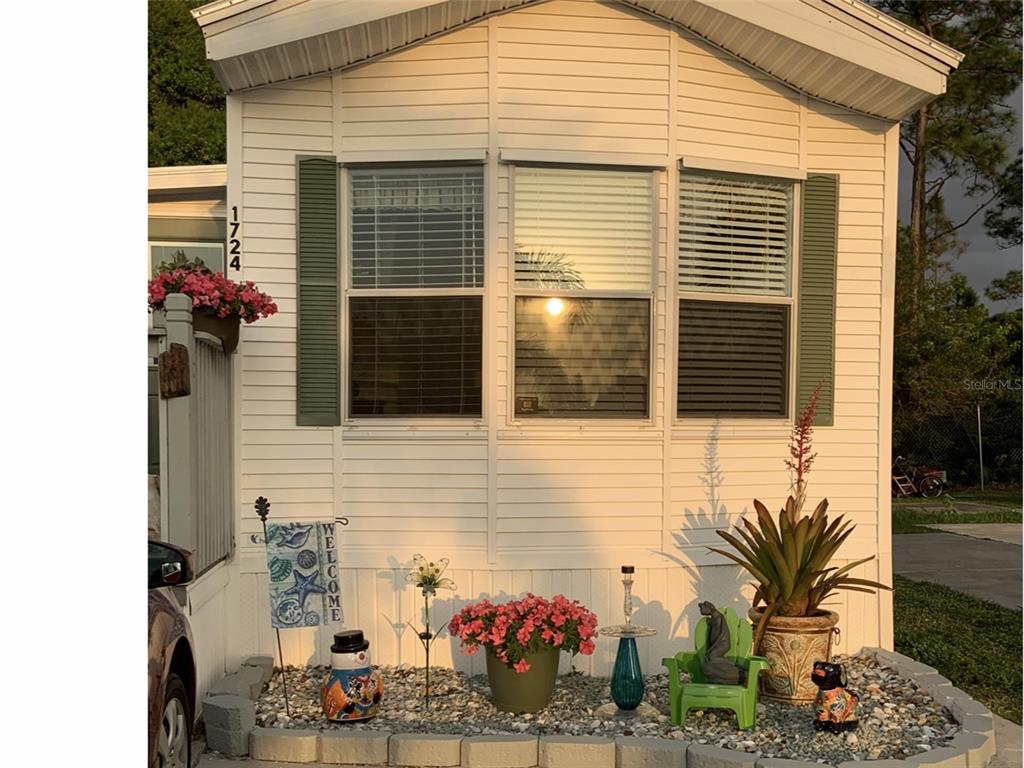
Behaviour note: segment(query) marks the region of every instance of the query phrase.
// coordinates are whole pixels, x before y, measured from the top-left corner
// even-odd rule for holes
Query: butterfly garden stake
[[[425,650],[425,708],[429,708],[430,698],[430,647],[444,629],[447,622],[439,628],[437,633],[431,633],[429,597],[436,595],[438,589],[456,590],[456,586],[452,580],[443,575],[449,564],[449,558],[441,558],[438,562],[427,561],[420,553],[413,556],[414,567],[407,575],[406,579],[421,590],[424,601],[424,613],[425,629],[419,632],[411,622],[407,623],[417,635]]]

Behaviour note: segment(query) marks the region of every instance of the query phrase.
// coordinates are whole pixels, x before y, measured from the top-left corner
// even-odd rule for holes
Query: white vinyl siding
[[[765,74],[728,55],[688,31],[681,31],[674,39],[678,65],[675,71],[678,93],[674,113],[677,124],[675,153],[684,158],[688,156],[783,167],[797,169],[801,163],[801,106],[799,94]]]
[[[228,134],[242,167],[229,186],[243,219],[243,275],[274,296],[280,313],[243,329],[239,354],[240,405],[239,558],[242,564],[240,657],[277,652],[267,612],[265,562],[252,500],[265,494],[279,520],[316,520],[346,514],[353,523],[339,534],[345,625],[364,628],[378,663],[423,663],[419,641],[402,625],[419,610],[402,572],[413,553],[451,557],[457,590],[451,605],[479,597],[566,593],[595,609],[602,624],[621,622],[621,563],[637,565],[634,594],[643,601],[639,620],[660,630],[640,647],[648,670],[686,643],[701,599],[743,607],[749,579],[707,551],[717,529],[733,526],[759,497],[773,510],[783,503],[790,481],[783,465],[791,424],[744,418],[712,421],[675,420],[677,161],[688,156],[840,174],[835,426],[815,431],[817,461],[809,489],[859,525],[841,552],[844,562],[878,552],[879,385],[887,342],[880,338],[884,194],[896,181],[883,173],[885,123],[807,99],[689,34],[621,5],[580,0],[551,0],[492,18],[332,76],[232,95],[242,117]],[[294,155],[334,152],[341,161],[401,162],[404,152],[431,151],[447,164],[487,154],[484,201],[495,195],[497,232],[485,232],[484,362],[484,414],[480,423],[352,424],[332,429],[295,427],[295,280]],[[511,149],[542,154],[549,162],[587,164],[586,153],[652,161],[655,205],[654,257],[650,288],[651,337],[650,421],[594,420],[571,424],[514,418],[515,207],[512,165],[495,160]],[[828,601],[842,616],[842,652],[879,643],[877,597],[853,593]],[[328,629],[283,634],[288,663],[325,658]],[[600,644],[594,658],[576,657],[577,667],[608,675],[615,644]],[[481,671],[480,657],[466,658],[448,644],[437,644],[437,663]],[[859,577],[880,578],[874,561],[856,569]]]

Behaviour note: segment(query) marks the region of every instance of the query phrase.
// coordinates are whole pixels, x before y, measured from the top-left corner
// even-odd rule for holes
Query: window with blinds
[[[483,287],[483,167],[410,169],[352,169],[349,178],[351,288]]]
[[[679,177],[678,269],[679,315],[677,397],[677,416],[709,417],[786,417],[789,401],[790,318],[793,304],[791,285],[794,181],[685,171]],[[729,294],[729,300],[713,300],[706,294]]]
[[[398,297],[376,298],[360,297],[350,299],[350,413],[354,416],[431,416],[444,415],[481,416],[482,324],[482,297]]]
[[[449,167],[355,168],[349,171],[349,275],[348,298],[349,342],[349,414],[354,417],[421,416],[481,417],[481,397],[484,263],[483,167],[479,166]]]
[[[678,411],[680,415],[717,416],[785,416],[787,411],[788,373],[789,306],[782,305],[730,302],[682,300],[679,309]]]
[[[653,175],[649,172],[545,167],[516,167],[514,180],[515,281],[517,286],[579,290],[649,290],[651,282],[652,248]]]
[[[516,166],[513,179],[515,334],[514,415],[518,417],[643,419],[649,416],[650,330],[653,248],[654,172],[595,168],[534,167]]]
[[[683,172],[679,180],[678,283],[680,291],[685,291],[786,296],[790,295],[790,265],[793,186],[791,182],[725,177]]]
[[[644,299],[625,299],[565,297],[521,297],[516,298],[515,412],[517,416],[612,418],[646,418],[648,411],[650,340],[649,300]]]

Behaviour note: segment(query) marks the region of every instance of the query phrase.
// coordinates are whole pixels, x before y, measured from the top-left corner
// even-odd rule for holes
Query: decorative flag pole
[[[282,685],[284,693],[285,709],[288,716],[290,719],[290,712],[287,689],[285,667],[282,648],[280,632],[280,628],[275,627],[276,636],[282,675]],[[271,506],[269,501],[265,497],[261,496],[256,499],[255,508],[263,526],[264,542],[267,538],[267,533],[266,520]]]

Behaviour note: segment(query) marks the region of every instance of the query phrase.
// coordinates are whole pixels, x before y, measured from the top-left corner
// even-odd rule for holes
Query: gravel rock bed
[[[611,700],[608,679],[573,673],[559,677],[550,705],[539,713],[518,715],[499,712],[492,705],[486,675],[468,676],[444,668],[431,668],[431,701],[429,711],[423,707],[424,669],[405,666],[380,668],[385,680],[384,708],[380,716],[366,722],[345,724],[327,721],[320,710],[320,687],[330,671],[325,666],[288,667],[290,717],[286,714],[278,669],[257,703],[257,726],[323,730],[337,729],[477,735],[517,733],[534,735],[650,736],[687,740],[772,757],[799,759],[835,764],[847,760],[900,759],[945,745],[960,730],[947,711],[914,683],[875,661],[871,655],[838,658],[848,669],[849,688],[861,696],[858,712],[860,727],[854,732],[836,735],[814,731],[812,706],[793,707],[760,701],[755,729],[740,732],[730,711],[692,711],[681,728],[668,721],[667,673],[646,676],[646,700],[660,713],[647,719],[605,720],[596,717],[595,709]]]

